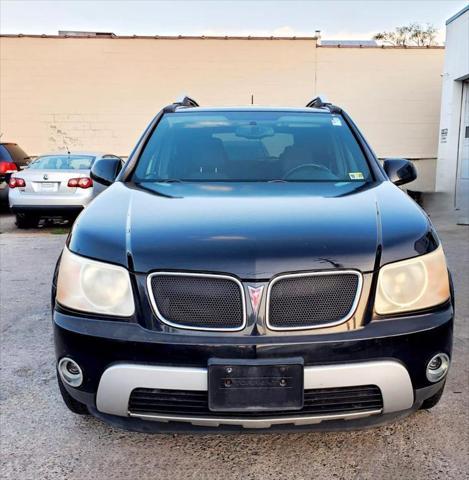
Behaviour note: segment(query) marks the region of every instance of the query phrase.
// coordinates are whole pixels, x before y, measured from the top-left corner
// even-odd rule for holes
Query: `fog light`
[[[448,355],[440,353],[431,358],[427,365],[426,373],[427,379],[431,382],[436,382],[442,379],[446,374],[449,368],[450,362]]]
[[[73,360],[69,358],[65,357],[59,361],[58,367],[59,373],[63,381],[69,385],[73,387],[77,387],[81,385],[83,381],[83,376],[82,371],[79,365]]]

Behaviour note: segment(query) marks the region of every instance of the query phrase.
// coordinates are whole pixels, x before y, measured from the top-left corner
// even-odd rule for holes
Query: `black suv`
[[[124,428],[151,431],[222,428],[226,430],[310,428],[337,429],[375,425],[436,404],[442,394],[452,352],[453,294],[442,247],[428,216],[398,186],[416,178],[414,165],[403,159],[386,159],[383,167],[347,113],[317,97],[304,108],[201,108],[188,97],[163,109],[150,124],[121,171],[119,161],[97,161],[92,168],[93,181],[112,185],[78,217],[57,265],[52,292],[55,339],[59,385],[66,405],[75,413],[89,413]]]

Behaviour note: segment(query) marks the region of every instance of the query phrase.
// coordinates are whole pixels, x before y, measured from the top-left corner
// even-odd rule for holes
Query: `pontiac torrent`
[[[304,108],[203,108],[188,97],[165,108],[152,120],[123,168],[118,160],[96,160],[90,173],[93,181],[110,186],[78,217],[59,260],[53,280],[52,297],[58,380],[64,403],[76,414],[90,413],[116,426],[139,431],[234,431],[306,429],[349,429],[381,424],[436,405],[442,394],[451,358],[453,311],[452,285],[441,243],[426,213],[398,186],[416,179],[415,167],[405,159],[386,159],[382,165],[351,118],[342,109],[316,97]]]

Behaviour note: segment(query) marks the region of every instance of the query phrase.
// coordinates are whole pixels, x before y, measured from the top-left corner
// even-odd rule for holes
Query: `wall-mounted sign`
[[[448,129],[446,128],[442,129],[441,128],[440,143],[446,143],[447,141]]]

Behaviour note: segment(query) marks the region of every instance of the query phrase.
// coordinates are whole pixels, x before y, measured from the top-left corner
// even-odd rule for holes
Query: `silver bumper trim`
[[[324,421],[331,420],[350,420],[363,418],[382,413],[382,410],[378,409],[358,412],[326,415],[292,416],[265,418],[254,419],[238,418],[208,417],[193,417],[153,414],[144,414],[129,412],[129,416],[149,420],[163,422],[169,422],[173,421],[190,423],[195,426],[217,427],[221,425],[231,425],[240,426],[244,428],[269,428],[275,425],[288,424],[300,426],[301,425],[307,425],[318,424]]]
[[[200,368],[154,366],[131,364],[118,364],[107,368],[100,379],[96,399],[96,405],[99,412],[122,416],[128,416],[128,404],[131,392],[136,388],[152,388],[178,390],[188,390],[203,391],[207,390],[207,370]]]
[[[241,425],[254,422],[258,424],[293,423],[298,425],[301,420],[313,423],[336,418],[357,418],[356,415],[366,416],[378,413],[391,413],[411,408],[414,401],[414,393],[410,377],[405,367],[397,361],[372,361],[365,362],[335,365],[309,366],[304,369],[304,389],[344,387],[366,385],[378,385],[383,395],[383,411],[356,412],[349,414],[340,414],[336,417],[325,416],[289,417],[269,419],[254,419],[234,418],[226,419],[211,417],[207,418],[179,417],[180,421],[209,421],[215,424],[219,423]],[[113,415],[128,416],[128,403],[131,392],[136,388],[148,388],[207,391],[207,369],[201,368],[158,366],[131,364],[116,364],[104,371],[99,384],[96,399],[97,411]],[[175,420],[173,416],[133,414],[130,415],[161,421]]]

